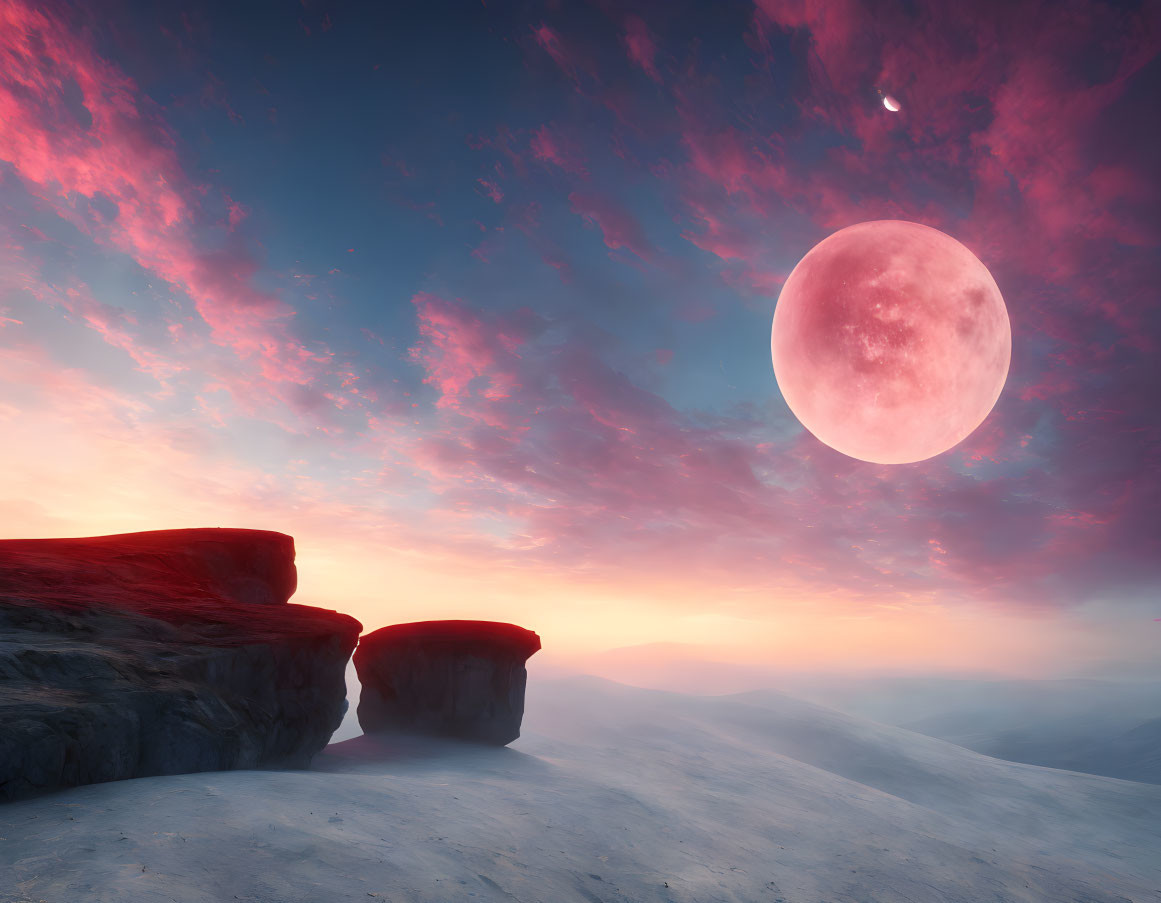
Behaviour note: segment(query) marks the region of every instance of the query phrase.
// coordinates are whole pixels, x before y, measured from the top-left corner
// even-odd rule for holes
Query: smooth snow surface
[[[145,779],[79,788],[0,807],[0,901],[141,901],[285,903],[292,901],[587,901],[738,901],[742,903],[1006,903],[1154,903],[1161,900],[1161,787],[995,760],[950,744],[785,697],[694,697],[630,688],[596,679],[574,679],[530,686],[524,736],[509,748],[491,749],[427,740],[360,737],[331,745],[309,772],[232,772]]]

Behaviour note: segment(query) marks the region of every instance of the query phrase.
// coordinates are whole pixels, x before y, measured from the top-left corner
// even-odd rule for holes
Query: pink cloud
[[[1018,478],[980,480],[957,471],[955,458],[898,468],[864,465],[831,451],[801,432],[776,441],[761,437],[757,423],[723,418],[699,423],[628,380],[575,335],[547,341],[551,331],[519,314],[490,314],[432,296],[418,296],[421,338],[411,354],[439,395],[437,407],[448,420],[409,451],[415,464],[442,484],[442,506],[489,520],[494,540],[511,553],[514,542],[527,566],[594,567],[608,575],[689,574],[691,580],[729,573],[731,586],[794,585],[826,587],[871,598],[904,599],[939,592],[943,598],[1050,607],[1074,600],[1109,572],[1078,556],[1081,544],[1112,551],[1119,516],[1070,500],[1042,501]],[[995,426],[974,437],[957,453],[968,466],[1010,455],[1003,430]],[[483,556],[490,543],[482,533],[467,541]],[[1015,463],[1026,468],[1035,458],[1025,449]],[[1065,575],[1061,561],[1077,562]]]
[[[438,391],[437,408],[454,408],[467,416],[477,415],[488,421],[498,422],[489,404],[472,404],[473,401],[495,402],[509,398],[520,388],[516,365],[520,346],[526,341],[529,327],[526,316],[522,315],[499,322],[488,323],[464,306],[427,293],[419,293],[412,300],[417,312],[420,343],[411,349],[411,359],[424,367],[426,375],[423,381]]]
[[[533,135],[530,146],[533,157],[542,162],[554,165],[567,172],[582,176],[587,175],[584,158],[574,143],[568,140],[558,131],[554,131],[543,125]]]
[[[763,297],[776,296],[788,273],[786,265],[776,257],[787,241],[771,219],[760,216],[745,215],[727,201],[696,196],[696,192],[691,192],[683,199],[692,226],[681,233],[684,239],[717,258],[725,265],[719,270],[723,281],[742,294]]]
[[[206,216],[200,205],[203,192],[181,170],[172,134],[129,78],[94,53],[87,43],[47,11],[17,0],[2,0],[0,12],[0,114],[6,125],[0,133],[0,158],[9,162],[18,177],[63,217],[96,240],[126,254],[189,296],[217,342],[256,365],[259,377],[274,395],[280,383],[305,383],[324,371],[328,355],[310,350],[293,338],[287,325],[295,312],[275,295],[253,285],[258,263],[235,241],[215,249],[197,245],[193,235]],[[242,208],[230,201],[230,225],[236,227]],[[79,197],[101,202],[85,211],[74,202]],[[68,100],[72,84],[79,90],[79,100],[71,106]],[[116,212],[110,219],[97,211],[108,208]]]
[[[533,39],[552,59],[566,76],[575,84],[579,83],[576,67],[569,55],[565,50],[561,37],[557,32],[542,22],[540,25],[532,30]]]
[[[546,234],[541,225],[540,218],[540,206],[536,201],[515,210],[515,226],[526,238],[545,264],[556,270],[561,280],[566,283],[571,282],[573,275],[573,268],[570,258],[559,244]]]
[[[655,251],[646,238],[640,224],[628,210],[605,196],[586,192],[573,192],[568,196],[573,211],[588,223],[594,225],[601,230],[604,242],[611,250],[626,249],[645,262],[655,258]]]
[[[630,60],[640,67],[654,82],[661,83],[661,77],[657,69],[655,60],[657,52],[656,44],[647,26],[643,20],[635,16],[631,16],[626,20],[624,40]]]
[[[501,203],[504,197],[504,194],[501,188],[494,182],[480,178],[476,180],[489,198],[495,203]]]
[[[475,150],[494,150],[500,155],[491,166],[498,175],[503,176],[505,164],[510,167],[516,175],[523,176],[526,172],[526,162],[520,150],[516,147],[518,139],[507,126],[498,126],[492,135],[470,135],[467,140],[468,146]]]
[[[235,230],[249,214],[249,210],[243,205],[231,199],[227,198],[228,217],[227,219],[230,230]]]
[[[1095,4],[1078,4],[1073,15],[1040,22],[1035,6],[1013,5],[981,17],[961,6],[926,7],[914,15],[895,3],[825,3],[806,0],[759,0],[760,21],[809,33],[813,48],[810,95],[799,99],[806,128],[813,119],[858,139],[861,152],[831,154],[821,167],[782,158],[773,161],[786,168],[782,183],[767,186],[795,201],[797,183],[830,180],[861,205],[846,211],[836,199],[800,205],[824,226],[837,227],[852,215],[880,214],[873,208],[891,202],[912,219],[928,173],[947,181],[947,171],[966,173],[975,184],[976,210],[960,228],[972,237],[973,245],[992,259],[1002,256],[1058,279],[1075,272],[1081,243],[1095,237],[1131,244],[1156,243],[1161,234],[1152,216],[1154,180],[1133,164],[1094,161],[1094,154],[1120,153],[1099,140],[1101,118],[1161,46],[1156,9],[1125,13]],[[1093,84],[1088,84],[1074,60],[1098,41],[1117,64]],[[905,113],[892,117],[856,86],[874,86],[906,97]],[[751,179],[760,167],[751,153],[729,158]],[[1014,237],[1031,232],[1048,239],[1030,255]],[[1013,199],[1004,190],[1013,182],[1018,192]],[[724,162],[720,149],[711,159]]]
[[[56,300],[62,307],[81,319],[91,329],[98,333],[106,343],[127,353],[133,360],[138,370],[148,374],[164,386],[176,375],[186,370],[188,366],[175,358],[167,349],[159,349],[141,341],[135,328],[137,324],[133,315],[118,307],[102,303],[93,298],[87,286],[79,285],[67,289],[57,295]]]

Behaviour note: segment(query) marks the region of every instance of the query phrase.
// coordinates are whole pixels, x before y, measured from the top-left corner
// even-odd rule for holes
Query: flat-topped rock
[[[293,537],[273,531],[226,528],[196,528],[151,531],[82,538],[0,540],[0,581],[14,578],[16,566],[20,568],[19,588],[37,588],[42,594],[51,589],[54,598],[66,599],[69,590],[83,590],[88,601],[97,592],[98,598],[147,599],[163,590],[165,599],[217,597],[247,604],[284,605],[298,587]]]
[[[281,764],[301,766],[328,743],[346,708],[344,670],[362,625],[338,612],[286,603],[296,585],[293,539],[277,532],[232,529],[190,529],[86,538],[0,541],[0,800],[65,786],[141,776]]]
[[[353,659],[363,688],[357,715],[365,733],[389,731],[421,733],[502,745],[519,738],[527,676],[525,661],[542,646],[538,634],[509,623],[446,619],[388,626],[362,637]]]

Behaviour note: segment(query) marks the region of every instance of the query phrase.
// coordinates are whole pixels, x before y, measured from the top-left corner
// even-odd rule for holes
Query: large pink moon
[[[810,250],[791,272],[779,296],[773,319],[771,346],[775,377],[786,402],[803,425],[823,443],[853,458],[883,465],[922,461],[954,447],[977,428],[992,409],[1004,385],[1011,357],[1011,330],[1003,298],[989,271],[964,245],[936,229],[905,221],[886,220],[860,223],[835,232]]]

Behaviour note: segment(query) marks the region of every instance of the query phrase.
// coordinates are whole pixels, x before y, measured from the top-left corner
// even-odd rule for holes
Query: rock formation
[[[0,799],[20,797],[60,787],[141,776],[273,765],[304,766],[329,740],[346,710],[344,670],[362,625],[352,618],[332,611],[285,603],[296,587],[293,538],[282,534],[255,530],[201,529],[160,531],[80,539],[0,540]]]
[[[402,731],[440,735],[499,745],[507,744],[519,737],[527,675],[524,662],[542,646],[538,634],[511,624],[481,621],[452,620],[419,622],[389,626],[362,637],[353,659],[363,688],[357,715],[365,732]]]

